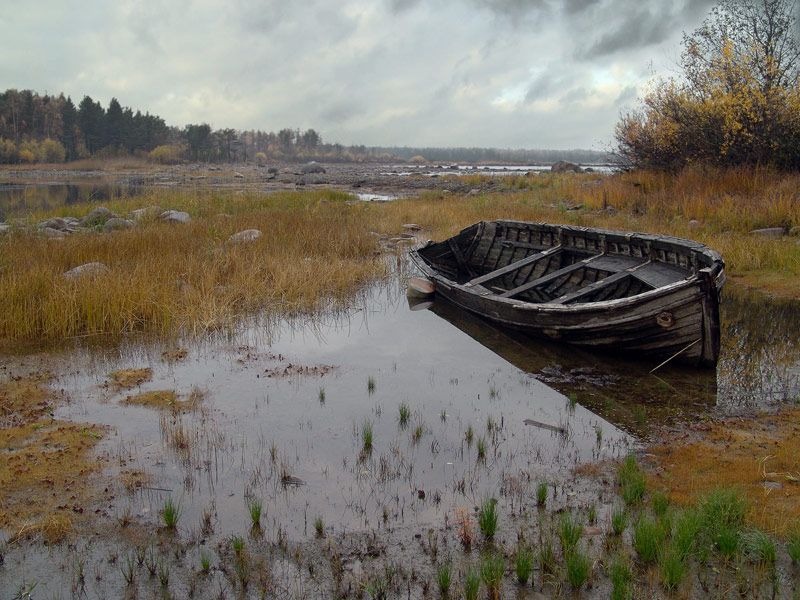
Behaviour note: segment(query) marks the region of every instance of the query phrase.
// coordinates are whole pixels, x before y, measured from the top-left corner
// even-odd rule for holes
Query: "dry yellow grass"
[[[746,234],[751,228],[771,225],[796,226],[800,221],[800,201],[794,190],[800,188],[800,177],[764,171],[688,171],[676,176],[659,173],[636,172],[610,177],[593,174],[504,178],[504,192],[472,197],[453,196],[433,192],[385,204],[351,203],[349,194],[336,191],[269,194],[180,190],[145,194],[141,197],[113,200],[106,205],[118,213],[152,205],[189,211],[194,221],[180,227],[152,221],[130,230],[109,234],[74,235],[61,240],[17,234],[0,237],[0,340],[57,339],[73,336],[148,331],[160,334],[197,333],[234,326],[244,317],[308,313],[345,304],[357,290],[388,272],[388,263],[376,256],[376,238],[369,232],[398,233],[407,221],[420,224],[439,240],[476,221],[500,218],[532,220],[669,234],[696,239],[722,252],[731,275],[788,295],[800,296],[800,249],[795,238],[771,239]],[[110,274],[66,282],[60,275],[75,266],[95,261],[108,265]],[[32,224],[52,214],[81,216],[94,208],[88,204],[28,215]],[[266,235],[250,244],[227,244],[229,235],[245,229],[260,229]],[[689,228],[691,218],[702,222],[699,228]],[[487,179],[474,175],[476,184]],[[581,210],[566,210],[580,203]]]

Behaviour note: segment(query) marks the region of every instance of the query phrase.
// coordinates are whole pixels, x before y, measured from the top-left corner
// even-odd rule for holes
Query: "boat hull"
[[[652,359],[669,359],[698,366],[711,367],[716,366],[720,345],[719,314],[719,288],[724,280],[723,260],[712,250],[682,276],[667,284],[627,296],[600,301],[560,304],[556,301],[532,302],[504,296],[473,282],[485,279],[476,266],[466,282],[453,275],[455,262],[434,259],[446,255],[445,244],[452,248],[452,242],[428,243],[412,252],[412,259],[425,276],[434,283],[436,294],[471,312],[534,336],[590,348],[617,351]],[[568,229],[573,241],[575,233],[602,236],[605,250],[609,249],[607,237],[623,235],[629,247],[640,243],[647,244],[650,252],[655,238],[670,244],[669,248],[678,247],[685,241],[672,238],[562,226],[559,234],[560,242],[564,239],[563,228]],[[475,225],[458,234],[463,261],[482,246],[489,248],[493,244],[482,238],[488,235],[486,224]],[[532,224],[521,222],[500,222],[506,234],[510,224],[514,227],[558,227],[547,224]],[[688,252],[697,253],[706,247],[688,241]],[[543,244],[529,244],[529,255],[542,252]],[[519,253],[505,264],[519,264]],[[493,273],[501,272],[493,261]],[[526,286],[536,285],[534,276]],[[486,259],[477,256],[472,264]],[[602,282],[592,284],[598,288]]]

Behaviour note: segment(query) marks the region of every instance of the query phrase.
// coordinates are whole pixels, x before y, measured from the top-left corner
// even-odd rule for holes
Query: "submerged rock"
[[[110,272],[110,269],[102,263],[98,262],[91,262],[76,267],[62,274],[65,279],[76,279],[82,277],[93,277],[105,274]]]
[[[251,229],[247,230],[244,230],[230,236],[227,241],[229,243],[246,243],[251,242],[263,237],[263,233],[257,229]]]

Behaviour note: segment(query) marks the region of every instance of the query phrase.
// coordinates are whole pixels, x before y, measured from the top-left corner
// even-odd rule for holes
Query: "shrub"
[[[181,162],[184,151],[183,147],[176,145],[161,145],[152,150],[149,154],[149,159],[156,164],[177,164]]]

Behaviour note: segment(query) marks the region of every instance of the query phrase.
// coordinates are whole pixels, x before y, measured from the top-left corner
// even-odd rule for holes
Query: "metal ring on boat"
[[[671,327],[674,323],[674,318],[672,313],[665,311],[656,316],[656,321],[659,326],[666,328]]]

